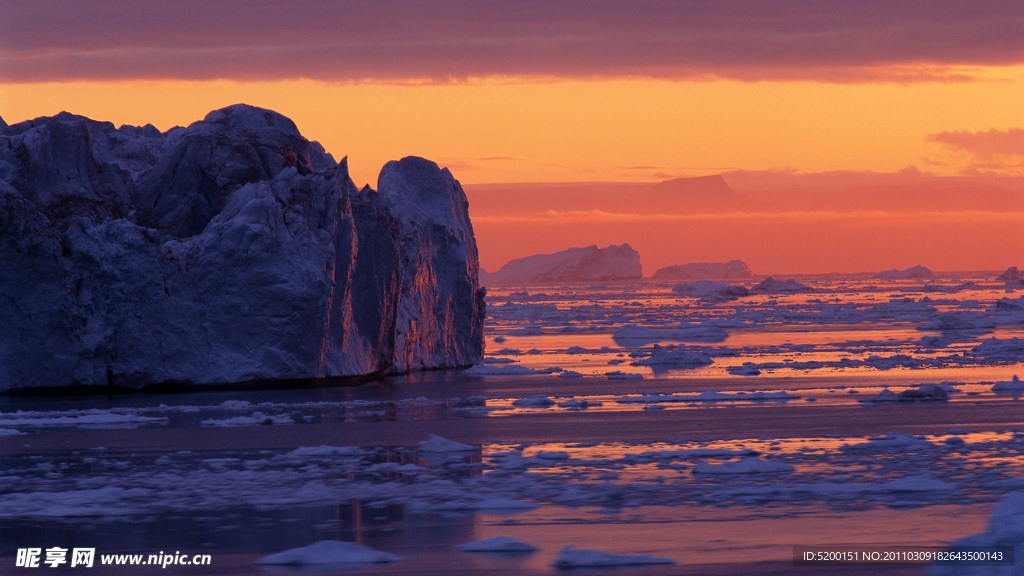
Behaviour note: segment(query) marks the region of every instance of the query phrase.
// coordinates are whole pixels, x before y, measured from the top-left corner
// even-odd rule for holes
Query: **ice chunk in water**
[[[287,550],[261,558],[257,563],[263,565],[286,565],[299,566],[333,564],[355,564],[386,563],[404,560],[402,557],[365,546],[349,542],[326,540],[306,546]]]

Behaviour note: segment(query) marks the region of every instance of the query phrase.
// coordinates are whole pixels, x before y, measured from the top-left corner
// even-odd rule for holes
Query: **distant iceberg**
[[[740,260],[734,260],[724,263],[694,263],[669,266],[655,271],[651,278],[655,280],[709,280],[732,279],[747,279],[753,276],[749,267]]]
[[[931,270],[923,266],[918,265],[913,267],[902,270],[896,269],[880,272],[873,277],[884,280],[928,279],[930,279],[934,276]]]
[[[639,253],[627,244],[599,248],[595,245],[581,248],[571,248],[557,253],[534,255],[510,261],[497,271],[492,273],[481,273],[481,281],[485,284],[519,284],[569,282],[583,282],[629,280],[639,280],[642,276]]]

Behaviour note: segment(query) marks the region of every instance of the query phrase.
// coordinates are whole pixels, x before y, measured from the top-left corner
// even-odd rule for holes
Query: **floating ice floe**
[[[514,538],[506,536],[497,536],[489,538],[483,539],[472,542],[459,545],[456,547],[460,550],[468,552],[512,553],[523,553],[536,551],[538,548],[530,544]]]
[[[867,442],[851,444],[845,444],[840,447],[840,451],[847,452],[870,453],[906,452],[928,450],[936,447],[931,442],[898,432],[888,432],[882,436],[869,438]]]
[[[527,326],[529,327],[518,328],[507,331],[507,335],[514,336],[531,336],[542,335],[543,331],[540,327],[532,326]]]
[[[712,390],[706,390],[698,394],[666,394],[654,392],[645,392],[641,396],[621,398],[615,401],[620,404],[641,403],[645,404],[652,403],[683,402],[714,402],[747,401],[786,400],[797,399],[801,397],[785,391],[767,392],[747,392],[725,393]]]
[[[948,401],[948,393],[946,388],[940,385],[930,384],[924,384],[917,388],[904,390],[897,394],[887,389],[883,389],[880,393],[874,396],[860,400],[861,403],[879,403],[902,402],[937,401]]]
[[[575,568],[621,566],[638,565],[673,564],[674,560],[666,558],[655,557],[650,555],[621,555],[586,549],[577,549],[572,546],[566,546],[554,561],[552,566],[563,569]]]
[[[1009,298],[1003,298],[996,302],[995,309],[996,311],[1011,312],[1024,312],[1024,296],[1013,299]]]
[[[102,488],[88,489],[79,489],[56,492],[17,492],[0,495],[0,509],[3,516],[31,515],[37,517],[67,517],[127,515],[136,512],[138,508],[154,498],[154,490],[142,488],[127,488],[115,486],[107,486]]]
[[[916,329],[924,331],[928,330],[941,331],[970,331],[982,334],[989,332],[996,326],[992,320],[986,319],[973,318],[970,314],[954,312],[946,312],[934,315],[930,321],[918,325]]]
[[[727,371],[731,374],[735,375],[750,376],[756,376],[762,374],[756,363],[750,362],[746,362],[739,366],[733,366],[727,367]]]
[[[719,282],[707,280],[699,280],[692,282],[679,284],[673,287],[672,291],[682,295],[701,299],[721,302],[735,300],[741,297],[747,296],[751,293],[745,286],[730,285]]]
[[[555,401],[550,399],[549,397],[543,394],[538,394],[525,398],[518,399],[512,402],[512,406],[523,407],[545,408],[554,405]]]
[[[571,370],[563,370],[558,377],[563,378],[579,378],[583,377],[583,374],[579,372]]]
[[[709,365],[715,362],[706,354],[679,347],[665,347],[655,344],[649,357],[636,360],[630,364],[637,366],[647,366],[669,368],[697,368]]]
[[[294,424],[293,420],[289,414],[271,415],[264,414],[263,412],[254,412],[249,416],[241,416],[225,419],[210,419],[202,420],[201,425],[207,427],[228,427],[241,426],[264,425],[273,425]]]
[[[134,414],[120,414],[97,410],[91,410],[77,411],[73,410],[61,412],[31,412],[19,411],[11,413],[0,413],[0,426],[6,427],[17,426],[42,427],[57,426],[86,427],[125,427],[144,424],[166,423],[167,419],[163,417],[151,417]]]
[[[1017,375],[1014,375],[1010,381],[1001,381],[994,384],[991,389],[993,391],[1015,391],[1017,392],[1024,391],[1024,382],[1021,381]]]
[[[715,464],[698,461],[694,464],[693,472],[701,474],[758,474],[789,473],[794,471],[794,466],[783,462],[762,460],[756,457],[745,457],[738,461]]]
[[[315,447],[299,447],[285,454],[284,457],[297,459],[308,458],[335,457],[345,457],[366,456],[372,452],[362,448],[350,446],[317,446]]]
[[[813,289],[792,279],[781,280],[777,280],[772,277],[768,277],[751,289],[755,292],[803,292],[812,291]]]
[[[389,563],[404,560],[404,558],[393,554],[350,542],[326,540],[306,546],[287,550],[261,558],[257,563],[261,565],[277,565],[298,566]]]
[[[611,371],[603,373],[609,379],[642,379],[645,377],[641,374],[637,373],[631,373],[619,371]]]
[[[589,401],[585,399],[570,399],[570,400],[559,402],[557,406],[572,410],[581,410],[593,407],[603,406],[603,403],[598,401]]]
[[[494,364],[501,365],[515,363],[519,361],[511,358],[503,357],[485,357],[482,364]]]
[[[971,349],[971,354],[977,356],[982,356],[988,359],[1001,359],[1012,360],[1024,356],[1024,340],[1014,337],[1007,339],[1000,339],[992,337],[985,340],[980,344]]]
[[[491,364],[479,364],[471,367],[461,373],[468,376],[519,375],[544,374],[551,374],[561,372],[561,368],[556,368],[534,369],[516,364],[501,364],[497,365]]]
[[[665,341],[694,342],[723,342],[728,336],[728,332],[719,326],[707,325],[684,326],[673,330],[648,328],[643,326],[625,325],[616,329],[613,335],[614,342],[621,346],[635,346],[650,343]]]
[[[438,453],[461,452],[471,452],[479,451],[481,447],[453,441],[435,434],[430,434],[428,440],[422,441],[418,444],[419,451],[424,452]]]
[[[753,450],[745,448],[734,449],[714,448],[698,448],[696,449],[650,451],[644,452],[639,455],[641,459],[650,459],[654,460],[673,459],[708,458],[714,458],[718,457],[722,458],[737,457],[755,456],[759,453]]]

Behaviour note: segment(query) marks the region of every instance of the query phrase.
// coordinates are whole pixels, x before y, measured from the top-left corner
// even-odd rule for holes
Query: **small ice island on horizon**
[[[877,273],[874,277],[883,280],[897,280],[920,279],[929,279],[933,278],[933,274],[931,270],[921,265],[917,265],[903,270],[894,269]]]
[[[354,187],[345,159],[338,163],[319,144],[305,139],[291,120],[273,111],[239,104],[211,112],[201,121],[162,133],[153,126],[120,126],[65,113],[0,128],[0,281],[0,390],[81,386],[141,387],[154,384],[229,384],[256,380],[313,379],[476,365],[483,357],[484,291],[478,282],[478,254],[464,191],[448,170],[415,156],[387,163],[380,173],[377,190]]]
[[[641,279],[642,273],[639,253],[627,244],[599,248],[595,245],[579,248],[573,248],[550,254],[540,254],[512,260],[493,273],[481,272],[481,282],[486,285],[493,284],[530,284],[539,283],[612,281]]]
[[[753,273],[747,265],[741,260],[733,260],[723,263],[694,263],[670,266],[659,269],[650,277],[654,280],[670,280],[674,281],[687,280],[749,279],[753,277]]]

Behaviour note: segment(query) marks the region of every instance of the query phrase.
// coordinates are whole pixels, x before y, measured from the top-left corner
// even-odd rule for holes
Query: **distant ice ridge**
[[[303,138],[292,121],[274,112],[241,104],[211,112],[203,121],[162,133],[152,127],[119,127],[66,113],[0,128],[0,275],[0,390],[75,385],[142,386],[157,383],[215,384],[253,380],[331,377],[474,365],[482,359],[484,302],[478,279],[478,257],[464,192],[448,170],[414,156],[385,165],[376,190],[355,188],[344,160],[339,164],[316,143]]]
[[[875,275],[875,278],[886,280],[922,279],[931,279],[933,275],[932,271],[923,266],[918,265],[913,267],[902,270],[895,269],[881,272]]]
[[[510,261],[497,271],[492,273],[481,273],[481,281],[486,284],[521,284],[563,282],[581,282],[627,280],[639,280],[642,275],[639,253],[627,244],[599,248],[595,245],[582,248],[571,248],[557,253],[534,255]]]
[[[752,277],[752,273],[749,267],[740,260],[734,260],[724,263],[694,263],[679,265],[675,265],[659,269],[652,276],[652,280],[710,280],[733,279],[747,279]]]

